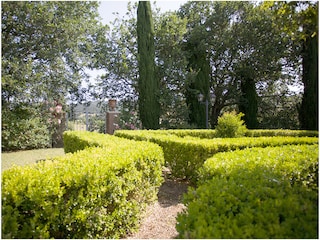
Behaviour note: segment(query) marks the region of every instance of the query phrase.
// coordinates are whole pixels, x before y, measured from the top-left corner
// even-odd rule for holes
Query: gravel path
[[[187,191],[188,184],[184,182],[174,181],[175,180],[166,179],[162,185],[159,190],[158,197],[158,201],[148,206],[146,210],[145,216],[142,221],[139,230],[135,233],[127,237],[129,239],[171,239],[175,238],[178,234],[175,228],[176,222],[176,217],[178,213],[182,211],[185,207],[181,202],[183,193]]]

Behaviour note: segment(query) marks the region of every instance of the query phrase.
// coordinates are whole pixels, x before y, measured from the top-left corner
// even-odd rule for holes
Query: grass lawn
[[[21,151],[6,153],[1,153],[1,171],[3,171],[9,168],[13,165],[18,165],[22,166],[35,163],[40,160],[43,160],[52,157],[61,156],[65,154],[63,148],[49,148],[47,149],[43,149],[31,150]]]

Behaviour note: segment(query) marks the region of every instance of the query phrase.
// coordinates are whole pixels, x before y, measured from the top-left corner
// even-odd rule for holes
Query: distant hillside
[[[102,108],[98,107],[98,101],[94,101],[96,102],[91,102],[91,103],[88,107],[88,113],[100,113],[101,109]],[[75,112],[86,112],[86,106],[83,104],[78,104],[74,109]]]

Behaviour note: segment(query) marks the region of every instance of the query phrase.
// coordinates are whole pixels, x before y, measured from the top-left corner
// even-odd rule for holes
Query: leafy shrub
[[[304,137],[299,138],[289,137],[272,137],[246,138],[248,137],[240,138],[225,138],[205,139],[201,139],[190,137],[181,138],[175,135],[169,135],[154,133],[157,131],[147,131],[143,130],[139,131],[134,131],[122,130],[120,131],[116,131],[115,135],[121,137],[141,141],[150,141],[156,143],[161,146],[164,152],[166,166],[170,168],[173,176],[180,178],[196,179],[198,170],[208,158],[219,152],[231,151],[232,150],[256,147],[279,146],[291,144],[313,144],[318,143],[318,138]]]
[[[318,146],[316,143],[311,145],[300,145],[294,146],[290,145],[284,146],[260,148],[258,147],[230,152],[219,153],[206,160],[201,169],[201,182],[205,181],[218,176],[226,177],[230,177],[235,173],[240,176],[246,177],[244,173],[258,167],[263,170],[272,168],[272,171],[275,175],[291,179],[293,173],[299,172],[301,174],[300,178],[304,178],[302,173],[305,169],[305,177],[307,176],[307,172],[310,172],[310,167],[317,163],[318,155]],[[314,172],[316,167],[312,167],[312,172]]]
[[[318,166],[318,162],[314,162],[316,163],[311,163],[308,168],[305,168],[301,171],[296,171],[292,173],[291,178],[291,184],[305,185],[306,186],[310,189],[315,191],[318,192],[318,184],[319,182],[318,177],[319,171]]]
[[[257,238],[265,239],[280,238],[285,239],[307,238],[318,239],[318,233],[317,229],[318,223],[318,196],[304,188],[289,185],[288,180],[284,180],[281,184],[271,181],[258,181],[251,179],[239,181],[232,181],[225,178],[220,178],[212,180],[201,186],[193,192],[189,192],[184,201],[187,206],[187,211],[176,218],[178,223],[176,227],[179,234],[178,238],[199,238],[205,239],[210,238],[215,239],[228,238],[248,239]],[[253,177],[253,174],[248,173],[247,177]]]
[[[218,118],[218,123],[216,127],[216,136],[218,137],[227,138],[231,138],[244,136],[244,135],[247,130],[243,120],[240,119],[245,115],[242,113],[237,114],[233,111],[234,112],[228,112],[224,113],[221,117]]]
[[[51,138],[49,130],[39,117],[27,119],[12,119],[12,122],[3,123],[2,128],[2,138],[1,136],[2,144],[2,150],[5,151],[28,150],[31,149],[45,148],[50,147],[51,143]]]
[[[16,167],[3,172],[2,179],[2,238],[120,238],[137,227],[139,216],[146,203],[156,198],[157,190],[162,182],[161,169],[163,162],[163,153],[160,147],[150,143],[136,142],[100,134],[100,142],[97,134],[91,133],[95,142],[101,147],[90,147],[72,154],[68,154],[64,157],[49,160],[27,167]],[[82,134],[89,139],[90,133]],[[73,135],[69,131],[68,136]],[[81,133],[77,135],[81,139]]]
[[[300,180],[306,177],[292,179],[293,173],[299,172],[308,174],[310,166],[316,166],[318,161],[318,145],[289,146],[245,149],[226,153],[219,153],[206,161],[202,170],[202,177],[201,184],[198,189],[189,191],[184,200],[188,210],[178,216],[177,228],[180,238],[318,238],[318,191],[313,188],[314,186]],[[307,182],[316,183],[315,173],[312,180]]]

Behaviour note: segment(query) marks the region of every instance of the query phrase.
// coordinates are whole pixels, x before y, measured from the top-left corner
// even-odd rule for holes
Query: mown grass
[[[44,160],[48,158],[59,156],[61,156],[65,154],[63,148],[50,148],[46,149],[42,149],[32,150],[21,151],[6,153],[1,153],[1,171],[3,171],[10,168],[14,165],[25,166],[23,165],[33,164],[40,160]]]

